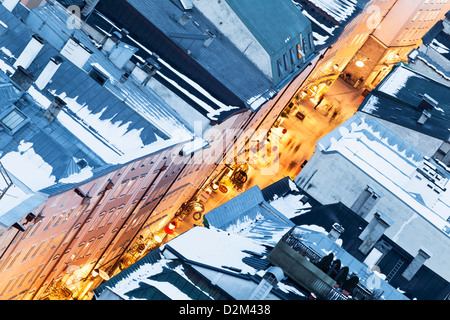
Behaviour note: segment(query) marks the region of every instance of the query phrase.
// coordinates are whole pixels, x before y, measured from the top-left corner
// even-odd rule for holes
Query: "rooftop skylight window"
[[[15,109],[12,110],[5,116],[0,120],[3,127],[4,127],[10,131],[13,132],[17,131],[27,120],[28,118],[22,113],[17,109],[13,108]]]

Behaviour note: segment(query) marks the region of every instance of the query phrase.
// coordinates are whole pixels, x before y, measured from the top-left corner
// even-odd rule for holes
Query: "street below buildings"
[[[228,188],[228,192],[224,193],[218,190],[212,192],[203,203],[206,213],[226,202],[241,193],[256,185],[262,189],[288,175],[292,180],[298,175],[302,167],[311,157],[315,151],[316,142],[355,114],[358,108],[363,101],[362,90],[355,89],[339,77],[324,96],[320,104],[313,99],[307,99],[297,102],[278,128],[273,128],[273,132],[279,136],[279,152],[273,152],[270,160],[278,162],[270,164],[272,168],[278,168],[272,175],[262,175],[259,165],[249,165],[248,179],[242,189]],[[296,116],[297,111],[304,115],[303,120]],[[287,129],[286,133],[282,134],[282,129]]]
[[[302,168],[315,152],[316,142],[321,138],[336,128],[355,114],[363,101],[362,90],[355,89],[339,77],[332,85],[320,101],[309,99],[298,101],[289,101],[287,105],[294,102],[294,106],[281,122],[277,120],[271,131],[279,137],[276,148],[277,152],[257,154],[254,150],[249,152],[250,158],[248,165],[247,180],[240,190],[230,183],[224,183],[227,187],[226,192],[222,192],[219,188],[212,191],[208,183],[200,193],[200,202],[205,206],[203,215],[223,204],[243,192],[257,185],[262,189],[283,178],[289,176],[292,180],[298,175]],[[190,213],[183,220],[172,234],[166,234],[162,243],[165,243],[196,226],[203,226],[203,219],[196,220]],[[264,165],[274,168],[273,174],[263,175],[261,169]],[[297,117],[299,111],[303,116]],[[271,145],[272,150],[275,145]]]

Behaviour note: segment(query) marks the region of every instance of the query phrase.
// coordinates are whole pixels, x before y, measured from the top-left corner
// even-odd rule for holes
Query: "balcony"
[[[267,259],[273,264],[283,269],[286,275],[310,292],[319,299],[328,300],[372,300],[376,299],[375,295],[369,290],[359,283],[352,291],[350,296],[348,292],[339,288],[336,281],[316,266],[316,263],[322,259],[322,255],[301,241],[303,239],[293,232],[295,228],[286,233],[270,253]]]

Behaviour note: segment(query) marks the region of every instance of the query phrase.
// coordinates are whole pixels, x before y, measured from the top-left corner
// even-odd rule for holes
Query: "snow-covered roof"
[[[189,74],[190,79],[203,88],[228,108],[238,107],[227,112],[223,109],[217,118],[220,122],[234,112],[244,110],[248,107],[255,110],[272,97],[278,90],[273,84],[270,78],[265,74],[218,29],[199,9],[194,2],[194,7],[186,13],[188,17],[186,24],[177,22],[183,16],[183,8],[174,1],[142,1],[126,0],[126,8],[132,8],[140,13],[149,23],[143,22],[141,18],[139,23],[145,29],[157,28],[152,38],[140,39],[140,42],[153,50],[166,62],[179,72],[185,75]],[[114,16],[114,12],[109,12],[112,8],[100,5],[96,8],[105,15]],[[174,74],[164,68],[158,74],[158,80],[163,76],[171,78]],[[184,88],[199,97],[200,95],[178,79],[172,78]],[[207,34],[212,34],[215,38],[206,46],[202,45]],[[100,25],[105,22],[99,21],[99,16],[92,15],[88,21]],[[125,27],[132,33],[136,33],[133,26]],[[210,105],[216,109],[220,110],[215,104]],[[162,45],[157,48],[155,41]],[[226,24],[224,20],[222,26]]]
[[[380,84],[376,89],[372,90],[370,94],[360,106],[359,111],[372,115],[385,120],[441,140],[446,141],[450,136],[450,103],[448,97],[450,94],[450,87],[433,80],[412,69],[399,63],[391,72]],[[423,124],[417,124],[422,112],[419,107],[425,94],[437,102],[437,106],[430,110],[431,117]]]
[[[294,224],[288,219],[304,212],[301,208],[307,209],[310,205],[301,203],[302,196],[294,195],[274,196],[275,200],[267,202],[258,186],[254,187],[239,195],[207,213],[205,217],[210,225],[220,229],[235,233],[265,244],[274,246],[281,238]]]
[[[87,145],[101,156],[107,163],[123,163],[178,143],[190,141],[194,136],[183,122],[179,119],[161,99],[149,89],[140,88],[132,83],[127,83],[121,91],[107,90],[90,77],[87,72],[79,69],[69,61],[64,61],[53,77],[51,82],[42,92],[33,85],[28,92],[45,110],[49,105],[53,96],[57,96],[63,99],[67,104],[67,109],[61,112],[58,119],[67,129],[75,134]],[[0,46],[4,46],[11,56],[19,56],[31,37],[33,32],[12,15],[6,11],[2,17],[9,26],[9,31],[4,35],[0,37]],[[107,70],[109,77],[108,89],[112,89],[123,73],[118,69],[102,54],[95,48],[91,47],[93,53],[86,65],[101,65],[103,69]],[[46,44],[28,70],[33,74],[38,76],[51,57],[60,53],[50,44]],[[46,6],[34,9],[44,16],[49,15],[47,21],[58,20],[52,16],[53,12]],[[82,31],[76,29],[74,36],[78,36],[87,47],[94,46]],[[4,56],[3,61],[7,64],[12,59]],[[21,33],[19,38],[16,33]]]
[[[161,296],[175,300],[188,300],[198,298],[201,292],[203,299],[215,299],[220,297],[209,295],[212,287],[219,287],[222,291],[222,298],[246,299],[257,286],[266,269],[260,269],[259,266],[268,267],[269,263],[263,261],[268,252],[265,246],[248,238],[212,227],[208,228],[197,226],[173,239],[158,249],[151,252],[137,262],[97,288],[94,292],[98,296],[107,288],[124,299],[136,299],[136,290],[143,290],[149,285],[160,294],[149,296],[139,298],[144,299],[161,298]],[[294,284],[289,279],[283,279],[277,286],[275,290],[280,295],[293,295],[296,299],[305,298],[305,294]],[[192,276],[192,271],[186,272],[188,268],[196,270],[210,285],[203,283],[198,285]],[[171,281],[174,276],[182,280]],[[258,264],[254,262],[258,259],[262,261]],[[160,277],[165,273],[166,277]],[[185,285],[187,281],[191,285]]]
[[[15,62],[28,44],[34,33],[29,27],[2,6],[0,6],[0,19],[8,28],[7,33],[0,35],[0,114],[4,125],[0,133],[0,148],[2,152],[0,160],[7,171],[25,186],[22,190],[21,202],[12,201],[13,192],[17,197],[19,190],[14,186],[2,200],[2,213],[18,220],[35,209],[36,200],[42,201],[38,192],[60,185],[79,183],[112,166],[125,163],[133,160],[192,140],[194,135],[184,122],[179,118],[161,98],[148,88],[142,88],[131,82],[125,84],[122,91],[110,89],[115,86],[123,71],[118,69],[99,51],[82,31],[78,30],[74,34],[91,47],[92,54],[83,69],[65,58],[47,86],[41,91],[35,83],[25,92],[7,76],[16,73]],[[54,33],[67,41],[70,34],[64,21],[52,14],[68,14],[53,7],[53,11],[46,6],[47,9],[39,8],[36,12],[49,15],[46,23],[55,26],[54,30],[44,29],[43,34],[49,37],[27,70],[36,79],[53,57],[62,55],[53,45],[59,45],[52,37]],[[48,121],[42,116],[56,97],[62,99],[66,105],[53,122]],[[6,116],[11,112],[23,120],[16,132],[4,129]],[[93,65],[102,72],[108,74],[108,86],[104,87],[92,78],[88,73]]]
[[[318,147],[324,152],[338,152],[402,201],[426,220],[440,230],[444,232],[448,227],[446,216],[450,215],[450,199],[448,190],[450,173],[443,167],[432,160],[425,158],[422,154],[385,127],[376,119],[367,117],[363,113],[358,113],[342,125],[317,142]],[[435,195],[427,188],[426,184],[421,185],[415,177],[417,172],[427,163],[433,163],[430,165],[438,168],[446,184],[445,189],[441,191],[439,196]],[[429,197],[429,202],[420,200]]]

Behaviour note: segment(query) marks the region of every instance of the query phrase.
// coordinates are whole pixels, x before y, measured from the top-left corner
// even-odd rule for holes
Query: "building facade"
[[[371,1],[367,3],[363,11],[347,25],[341,36],[334,44],[326,54],[321,66],[308,80],[307,91],[308,96],[321,96],[333,82],[339,75],[356,88],[374,89],[391,70],[396,63],[408,60],[408,54],[422,44],[421,39],[436,22],[442,19],[450,7],[447,1],[383,1]]]

